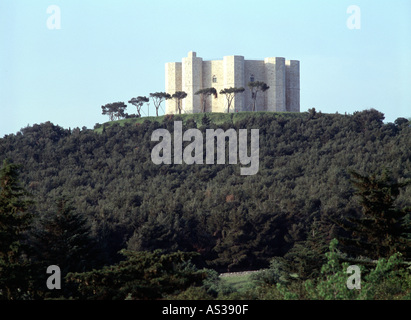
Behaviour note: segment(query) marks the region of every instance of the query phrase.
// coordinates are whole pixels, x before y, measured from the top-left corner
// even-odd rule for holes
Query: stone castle
[[[247,83],[255,81],[263,81],[270,87],[266,92],[257,94],[256,111],[269,111],[300,112],[300,63],[296,60],[287,60],[281,57],[273,57],[262,60],[245,60],[243,56],[226,56],[221,60],[208,61],[198,57],[195,52],[189,52],[187,57],[183,58],[181,62],[166,63],[165,70],[166,92],[172,95],[179,90],[187,93],[187,97],[182,100],[182,113],[201,113],[201,105],[200,96],[194,94],[201,89],[214,87],[218,94],[217,98],[210,96],[207,101],[206,112],[227,112],[227,103],[225,95],[219,94],[220,90],[232,87],[243,87],[246,91],[236,95],[230,108],[230,112],[245,111],[252,111],[252,95]],[[174,114],[178,113],[177,105],[175,99],[168,99],[166,103],[166,114]]]

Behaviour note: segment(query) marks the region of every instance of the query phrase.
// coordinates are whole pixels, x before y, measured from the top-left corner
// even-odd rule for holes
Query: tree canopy
[[[138,118],[139,117],[141,117],[141,110],[144,104],[148,102],[149,102],[149,98],[148,98],[144,96],[139,96],[135,98],[133,98],[128,102],[132,104],[136,107],[137,111]]]
[[[160,107],[162,102],[166,100],[171,99],[171,95],[165,92],[158,92],[154,93],[150,93],[150,97],[153,101],[156,109],[156,116],[158,116],[158,111]]]
[[[172,98],[176,101],[177,107],[179,114],[183,113],[182,112],[182,100],[187,97],[187,93],[183,91],[176,91],[172,96]]]
[[[21,299],[26,294],[30,287],[30,271],[31,265],[29,259],[24,255],[27,251],[24,240],[25,240],[24,233],[28,229],[33,218],[32,213],[28,210],[33,201],[27,199],[28,194],[22,186],[19,179],[19,166],[5,159],[0,170],[0,300],[12,300]]]
[[[269,89],[270,88],[265,82],[259,81],[252,81],[247,84],[251,91],[253,106],[252,111],[256,111],[256,104],[257,96],[259,92],[263,92],[263,93]]]
[[[119,281],[118,292],[122,297],[142,291],[125,289],[155,283],[160,278],[138,278],[135,283],[127,283],[126,276],[113,271],[127,272],[128,258],[118,253],[122,250],[135,252],[138,256],[130,266],[131,270],[141,270],[142,261],[160,262],[160,257],[180,252],[197,254],[190,257],[197,270],[184,258],[179,270],[158,265],[166,281],[183,270],[196,277],[196,271],[207,268],[220,272],[264,269],[281,283],[293,285],[295,277],[284,278],[284,274],[297,274],[300,280],[316,278],[315,286],[306,292],[307,297],[315,296],[315,289],[320,287],[327,292],[330,279],[342,275],[340,268],[333,275],[321,269],[330,262],[325,254],[333,238],[339,239],[338,250],[359,259],[356,255],[387,260],[379,262],[379,266],[401,265],[395,261],[410,259],[401,241],[411,241],[406,230],[410,215],[405,209],[410,205],[411,188],[402,184],[411,179],[411,151],[409,147],[411,127],[401,119],[393,123],[383,123],[384,115],[376,110],[367,110],[350,115],[324,114],[312,108],[310,112],[298,113],[251,112],[168,115],[149,120],[139,119],[106,123],[95,129],[79,128],[66,129],[48,122],[22,128],[20,132],[0,138],[0,162],[8,158],[22,166],[3,170],[0,197],[0,222],[10,218],[9,229],[0,229],[2,256],[0,268],[7,268],[10,257],[19,263],[49,261],[58,258],[58,249],[39,243],[42,250],[28,251],[23,245],[34,244],[37,235],[47,231],[55,242],[72,243],[72,248],[63,249],[75,264],[83,268],[70,282],[78,289],[76,297],[94,297],[90,279]],[[207,129],[259,129],[260,147],[259,172],[254,176],[240,176],[240,164],[202,165],[155,165],[149,156],[155,143],[150,140],[154,130],[162,128],[172,132],[174,121],[183,121],[183,130],[198,128],[204,136]],[[27,293],[34,276],[44,286],[45,270],[27,274],[20,284],[14,281],[10,292],[17,292],[19,297]],[[87,243],[97,243],[94,270],[72,256],[85,247],[90,254],[94,249],[83,245]],[[356,253],[347,251],[342,239],[347,237],[374,245],[369,250]],[[372,227],[387,235],[402,232],[401,237],[383,237],[376,249]],[[110,287],[99,281],[95,295],[114,297],[115,293],[106,291]],[[372,226],[363,229],[362,218],[375,219]],[[36,203],[29,206],[23,190],[29,191]],[[10,212],[18,212],[19,218],[29,214],[33,219],[14,219]],[[64,205],[56,206],[63,195],[71,200]],[[348,222],[350,230],[336,223],[340,218]],[[68,231],[65,240],[59,241],[63,228]],[[10,278],[2,273],[0,279],[2,285]],[[391,173],[384,179],[383,168],[390,168]],[[351,238],[355,226],[361,233]],[[16,278],[24,273],[7,273]],[[403,293],[407,290],[407,280],[401,289]],[[186,292],[184,285],[176,294]],[[399,251],[399,255],[387,256],[394,251]],[[400,279],[408,279],[404,275],[396,274]],[[352,176],[351,171],[357,172],[359,176]],[[183,148],[191,142],[183,141]],[[386,245],[382,240],[386,238],[390,240]],[[393,281],[383,275],[384,281]],[[3,285],[2,294],[8,290]]]
[[[213,98],[217,98],[217,92],[215,88],[211,87],[212,88],[207,88],[201,89],[196,92],[195,91],[195,95],[200,95],[201,103],[202,109],[201,107],[201,112],[203,112],[203,113],[207,111],[207,98],[212,95],[215,97]]]
[[[125,116],[125,110],[127,107],[124,102],[116,102],[114,103],[109,103],[101,107],[102,109],[102,114],[104,115],[108,114],[110,121],[117,119],[117,120]]]
[[[224,94],[226,96],[227,104],[227,114],[228,112],[229,114],[231,105],[236,95],[245,91],[246,90],[242,87],[236,88],[238,87],[231,87],[229,88],[221,89],[220,94]]]
[[[351,231],[350,238],[343,238],[343,242],[350,245],[348,252],[358,255],[362,255],[375,259],[382,257],[387,258],[396,253],[401,252],[407,257],[411,258],[411,226],[409,218],[411,211],[411,207],[399,208],[395,207],[395,202],[402,189],[411,184],[411,179],[400,182],[393,181],[386,168],[379,177],[375,174],[368,176],[364,176],[353,170],[350,173],[352,177],[352,183],[356,189],[355,194],[359,200],[362,209],[360,217],[352,217],[344,224],[345,228]]]

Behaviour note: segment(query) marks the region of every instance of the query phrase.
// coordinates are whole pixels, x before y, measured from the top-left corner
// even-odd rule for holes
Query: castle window
[[[215,83],[217,83],[217,77],[214,75],[212,78],[212,82]]]
[[[250,82],[254,82],[255,80],[255,78],[253,74],[250,76]]]

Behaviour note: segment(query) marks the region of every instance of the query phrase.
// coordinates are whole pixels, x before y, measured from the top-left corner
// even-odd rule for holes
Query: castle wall
[[[165,92],[173,94],[177,91],[182,91],[182,62],[173,62],[171,63],[166,63],[165,68]],[[165,112],[167,114],[178,113],[176,104],[173,98],[165,101],[165,105],[166,103]]]
[[[264,81],[270,88],[265,93],[259,92],[257,96],[256,111],[283,111],[300,112],[300,65],[298,60],[286,60],[280,57],[272,57],[261,60],[245,60],[243,56],[226,56],[221,60],[205,61],[201,58],[197,57],[195,52],[189,52],[188,57],[183,58],[182,62],[166,63],[166,92],[172,94],[178,91],[186,91],[187,97],[182,101],[183,113],[196,113],[201,112],[202,108],[200,95],[194,95],[199,89],[214,87],[218,95],[217,99],[213,96],[207,97],[206,112],[227,112],[227,106],[226,97],[218,92],[225,88],[236,87],[244,87],[246,91],[235,96],[230,111],[252,111],[253,101],[251,91],[248,87],[249,81]],[[166,101],[166,114],[178,113],[175,101],[171,99]]]

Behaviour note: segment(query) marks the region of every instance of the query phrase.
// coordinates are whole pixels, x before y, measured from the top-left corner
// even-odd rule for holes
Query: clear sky
[[[315,0],[261,1],[237,0],[135,0],[99,1],[77,0],[0,0],[0,135],[15,133],[25,126],[50,121],[65,128],[84,127],[93,128],[95,124],[108,121],[108,117],[101,115],[101,106],[107,103],[122,101],[126,103],[134,97],[165,90],[165,62],[180,61],[190,51],[194,51],[205,60],[221,59],[228,55],[241,55],[248,59],[262,60],[266,57],[283,57],[300,61],[301,83],[301,112],[312,108],[327,113],[349,113],[374,108],[384,113],[387,121],[393,122],[398,117],[411,118],[411,0],[380,1],[376,0]],[[53,4],[60,9],[60,29],[49,29],[50,24],[56,24],[56,11],[46,11]],[[349,5],[356,5],[360,10],[360,20],[350,20],[353,13],[346,13]],[[351,22],[360,29],[348,29],[347,20]],[[130,104],[126,112],[135,114],[135,107]],[[151,103],[150,115],[154,115],[154,107]]]

